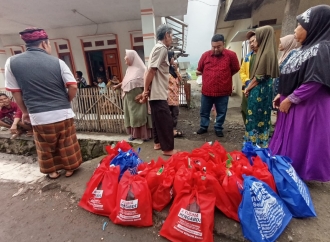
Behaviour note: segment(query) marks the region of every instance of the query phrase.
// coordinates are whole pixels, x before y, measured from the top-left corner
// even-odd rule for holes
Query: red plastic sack
[[[152,195],[154,193],[157,188],[162,182],[164,178],[164,173],[159,171],[163,171],[166,163],[160,156],[155,164],[154,162],[153,165],[150,165],[149,169],[146,173],[145,177],[149,188]]]
[[[163,173],[163,179],[154,192],[152,192],[152,205],[153,209],[157,211],[161,211],[169,204],[172,199],[173,195],[173,183],[175,175],[175,170],[172,168],[165,167],[162,173]]]
[[[124,152],[126,152],[130,150],[131,149],[132,149],[131,145],[125,141],[123,140],[121,141],[116,143],[115,147],[113,148],[110,146],[106,146],[105,148],[107,152],[110,156],[110,154],[116,155],[115,156],[119,154],[119,151],[117,150],[121,149]]]
[[[232,218],[239,222],[238,217],[238,208],[242,200],[242,194],[239,192],[243,190],[243,183],[242,179],[241,179],[232,172],[228,170],[228,174],[227,175],[223,181],[222,186],[227,196],[231,202],[233,211],[232,212],[236,213],[234,218]]]
[[[116,201],[116,206],[113,212],[111,213],[110,218],[113,223],[123,225],[129,226],[144,227],[153,225],[152,216],[152,201],[150,192],[146,180],[142,177],[138,175],[131,175],[127,170],[122,177],[118,186],[117,196]]]
[[[173,188],[174,196],[178,195],[184,187],[186,182],[187,183],[191,185],[192,185],[192,176],[194,169],[185,167],[186,166],[181,166],[177,171],[175,175],[173,186]]]
[[[203,186],[198,186],[194,180],[194,185],[193,187],[187,184],[185,186],[175,199],[171,208],[170,212],[161,229],[160,235],[173,242],[192,241],[190,242],[198,241],[213,242],[214,215],[215,197],[205,189],[205,181]]]
[[[119,166],[113,167],[109,167],[101,166],[97,168],[87,185],[87,187],[78,205],[86,210],[98,215],[109,216],[115,208],[116,202],[117,191],[119,174],[120,174],[120,170]]]
[[[275,181],[273,176],[269,171],[267,164],[263,162],[259,156],[255,156],[257,157],[252,157],[253,165],[253,171],[252,176],[264,182],[269,185],[271,189],[275,192],[277,192],[276,185]]]
[[[253,173],[253,168],[250,163],[247,157],[241,152],[237,151],[234,151],[229,153],[232,158],[232,166],[230,169],[232,172],[233,170],[236,175],[236,176],[243,180],[243,175],[251,176]]]
[[[170,157],[166,162],[166,166],[171,167],[169,168],[174,168],[176,172],[182,166],[188,167],[188,158],[190,154],[187,152],[178,152]]]

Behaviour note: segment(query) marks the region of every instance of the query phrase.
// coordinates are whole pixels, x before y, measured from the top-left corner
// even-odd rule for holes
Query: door
[[[120,70],[118,54],[116,49],[111,49],[109,50],[104,50],[103,53],[104,63],[106,71],[107,71],[108,77],[112,79],[112,76],[115,74],[120,81],[122,79]]]

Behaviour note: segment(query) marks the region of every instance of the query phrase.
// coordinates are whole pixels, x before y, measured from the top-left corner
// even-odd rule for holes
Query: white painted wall
[[[241,55],[241,51],[242,43],[240,42],[228,42],[232,39],[237,32],[246,29],[251,26],[252,22],[252,21],[251,17],[250,19],[236,20],[234,26],[228,34],[227,38],[225,39],[228,41],[226,44],[226,48],[231,50],[235,52],[237,55],[239,61],[241,61],[242,56]],[[233,76],[233,82],[234,92],[235,92],[240,96],[242,96],[241,88],[242,86],[240,78],[238,73]]]
[[[123,77],[126,70],[126,67],[124,61],[125,49],[130,49],[131,47],[130,35],[129,31],[138,30],[142,29],[141,23],[140,19],[135,21],[128,21],[100,24],[98,26],[94,25],[81,26],[77,27],[71,27],[59,29],[46,30],[48,35],[50,39],[60,38],[64,38],[69,39],[71,45],[72,53],[74,60],[76,70],[79,70],[83,72],[86,79],[88,79],[87,71],[86,69],[83,50],[82,49],[80,40],[78,36],[96,35],[113,33],[118,35],[118,46],[119,44],[118,52],[122,69]],[[24,43],[18,35],[4,35],[0,37],[0,39],[2,42],[3,46],[10,45],[19,45]],[[56,56],[56,51],[53,45],[52,55]],[[11,53],[6,50],[7,54],[6,58],[10,57]],[[4,87],[3,86],[0,81],[0,87]],[[0,67],[1,65],[1,58],[0,60]]]
[[[4,87],[4,68],[7,57],[6,53],[4,52],[5,50],[3,47],[1,40],[0,41],[0,88],[3,87]]]

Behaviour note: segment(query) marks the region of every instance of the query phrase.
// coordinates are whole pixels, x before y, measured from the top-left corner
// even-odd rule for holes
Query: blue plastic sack
[[[253,145],[253,143],[251,142],[246,142],[243,147],[242,149],[242,153],[249,159],[251,166],[253,163],[253,162],[251,158],[256,156],[258,155],[262,160],[264,162],[268,165],[269,171],[271,171],[272,161],[271,163],[270,159],[272,155],[271,150],[267,148],[261,148],[257,146]]]
[[[132,175],[136,175],[137,173],[137,166],[143,162],[138,156],[140,149],[138,149],[138,153],[137,154],[132,150],[130,150],[126,152],[123,152],[120,148],[119,151],[118,149],[119,153],[111,162],[110,165],[120,166],[120,172],[119,181],[127,169]]]
[[[308,188],[304,182],[300,178],[291,164],[292,160],[288,157],[282,156],[273,156],[271,159],[272,164],[272,168],[271,173],[273,174],[277,189],[279,195],[283,200],[294,217],[302,218],[305,217],[315,217],[316,213],[313,204]]]
[[[238,213],[244,237],[249,240],[255,242],[273,242],[279,237],[292,218],[292,215],[280,197],[265,183],[251,176],[244,176],[244,187],[242,192],[243,198],[239,208]]]

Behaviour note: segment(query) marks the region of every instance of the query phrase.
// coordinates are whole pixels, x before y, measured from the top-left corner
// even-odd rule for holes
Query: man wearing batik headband
[[[47,34],[43,29],[35,28],[29,28],[19,33],[26,44],[27,49],[24,53],[10,57],[5,64],[5,85],[7,90],[11,92],[23,114],[22,118],[24,122],[32,124],[40,169],[41,172],[47,174],[47,178],[56,179],[61,175],[57,171],[64,169],[66,172],[65,176],[68,177],[72,175],[75,169],[79,167],[82,161],[79,143],[78,143],[73,119],[74,115],[70,103],[76,94],[77,86],[75,79],[67,65],[61,60],[51,55],[51,47]]]

